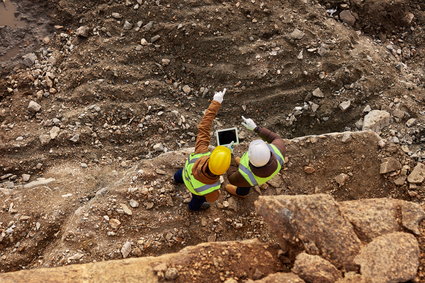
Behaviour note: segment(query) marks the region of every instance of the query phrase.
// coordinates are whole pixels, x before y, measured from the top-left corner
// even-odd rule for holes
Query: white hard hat
[[[261,167],[265,165],[269,162],[271,155],[270,149],[268,147],[266,143],[262,140],[255,140],[250,143],[248,151],[248,156],[250,163],[256,167]]]

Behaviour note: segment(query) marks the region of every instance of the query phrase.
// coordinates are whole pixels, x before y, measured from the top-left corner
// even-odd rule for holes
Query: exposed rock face
[[[403,230],[403,227],[408,229],[417,234],[419,234],[419,230],[418,225],[421,220],[425,218],[425,213],[418,204],[410,202],[394,199],[366,199],[364,200],[346,201],[340,203],[340,208],[342,213],[354,226],[359,236],[363,241],[369,242],[374,238],[389,233],[391,233]],[[396,218],[401,211],[401,219]],[[404,226],[402,227],[398,224],[400,223]]]
[[[416,239],[413,235],[401,232],[396,232],[379,237],[375,239],[361,250],[359,255],[355,258],[355,262],[361,266],[361,272],[363,276],[370,278],[371,282],[404,282],[415,278],[418,269],[419,263],[418,257],[420,252],[418,243]]]
[[[336,267],[326,260],[320,257],[321,256],[310,255],[306,253],[300,253],[297,257],[292,270],[295,274],[299,275],[302,279],[308,282],[327,283],[332,283],[336,281],[341,278],[341,273]]]
[[[0,282],[5,283],[25,282],[29,283],[48,282],[66,282],[70,283],[85,282],[102,282],[106,283],[119,282],[164,282],[164,280],[176,280],[180,282],[222,282],[219,274],[232,274],[236,277],[255,278],[255,273],[264,274],[273,274],[269,277],[264,278],[259,282],[279,282],[298,283],[305,282],[293,273],[276,273],[281,268],[281,264],[277,257],[277,251],[271,252],[267,245],[256,240],[247,240],[249,241],[208,243],[185,248],[177,253],[168,254],[157,257],[145,257],[66,266],[56,268],[28,270],[16,272],[0,274]]]
[[[331,196],[323,194],[312,195],[261,197],[255,202],[258,213],[264,217],[273,231],[276,232],[277,238],[284,247],[287,241],[295,245],[302,243],[304,249],[307,253],[314,254],[318,254],[332,263],[339,268],[343,268],[347,270],[356,270],[353,259],[357,254],[360,248],[361,243],[352,226],[340,213],[338,205]]]
[[[403,231],[409,230],[416,234],[420,234],[418,225],[425,217],[425,211],[418,204],[396,199],[367,199],[337,203],[328,195],[319,194],[302,196],[262,196],[255,202],[257,212],[265,218],[282,246],[295,246],[306,251],[297,256],[292,271],[308,282],[403,282],[415,278],[419,263],[419,244],[414,236]],[[353,273],[346,273],[343,279],[339,271],[356,270],[354,264],[361,265],[361,274]]]

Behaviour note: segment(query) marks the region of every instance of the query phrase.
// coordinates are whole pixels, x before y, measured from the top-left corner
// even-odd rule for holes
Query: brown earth
[[[139,257],[175,252],[184,247],[208,241],[226,241],[257,238],[272,242],[261,218],[256,216],[252,204],[258,194],[307,194],[326,192],[341,200],[381,197],[392,197],[424,203],[424,185],[394,184],[397,174],[379,175],[379,167],[384,157],[394,157],[411,170],[417,162],[425,160],[424,29],[424,9],[422,1],[406,0],[391,4],[386,1],[239,1],[145,1],[135,10],[136,1],[72,1],[51,0],[47,1],[20,1],[17,5],[24,27],[0,27],[0,54],[18,48],[16,57],[1,58],[0,99],[0,157],[1,187],[0,235],[10,228],[13,233],[0,237],[0,272],[121,258],[120,249],[127,240],[134,244],[130,256]],[[288,139],[288,164],[280,179],[252,194],[246,201],[236,200],[224,193],[215,207],[208,212],[189,213],[184,203],[189,196],[184,188],[171,183],[171,174],[181,166],[194,141],[196,126],[214,92],[226,87],[228,91],[214,126],[218,129],[239,126],[242,114]],[[309,135],[358,130],[357,120],[363,118],[366,105],[392,113],[391,123],[380,135],[388,140],[382,148],[378,146],[379,138],[372,135],[352,135],[348,141],[340,135],[323,138],[293,138]],[[30,182],[40,177],[56,179],[47,185],[24,188],[23,174],[30,174]],[[339,12],[349,9],[359,18],[353,27],[338,21]],[[38,59],[30,68],[24,66],[19,56],[34,51]],[[254,136],[240,128],[243,144],[236,150],[239,154]],[[41,110],[35,113],[26,109],[31,99],[41,104]],[[343,172],[349,176],[347,183],[339,187],[334,178]],[[42,143],[39,138],[49,134],[55,126],[59,132],[53,139]],[[312,93],[317,87],[323,92],[324,98],[313,97]],[[80,26],[89,27],[82,37],[75,34]],[[349,100],[351,104],[346,111],[341,110],[340,103]],[[129,202],[133,198],[141,207],[132,209]],[[411,12],[415,17],[408,24],[404,18]],[[338,7],[332,18],[325,10]],[[125,214],[122,204],[133,211],[132,215]],[[314,168],[314,174],[305,173],[305,166]],[[125,20],[132,24],[132,29],[124,29]],[[115,19],[111,13],[119,13],[122,19]],[[405,125],[412,118],[416,119],[412,125]]]

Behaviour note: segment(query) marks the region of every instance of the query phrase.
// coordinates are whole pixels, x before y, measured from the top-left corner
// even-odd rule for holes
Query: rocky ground
[[[122,258],[164,254],[207,241],[228,241],[257,238],[274,244],[262,218],[254,212],[253,203],[259,195],[289,195],[327,193],[339,201],[387,197],[412,201],[424,206],[425,121],[424,68],[424,5],[420,0],[378,1],[255,1],[92,1],[83,5],[77,0],[24,1],[17,3],[18,19],[24,25],[0,27],[1,78],[0,83],[0,195],[0,251],[1,272]],[[225,87],[228,91],[214,126],[218,129],[240,125],[240,115],[252,118],[260,125],[268,127],[288,139],[288,153],[286,169],[268,185],[257,189],[244,202],[224,194],[210,212],[190,213],[186,210],[187,191],[171,182],[172,172],[181,166],[195,139],[196,125],[214,92]],[[240,128],[243,143],[236,150],[240,154],[253,135]],[[381,136],[362,132],[358,130],[373,130]],[[327,132],[351,132],[320,136]],[[419,272],[415,280],[420,281],[425,275]],[[423,273],[424,261],[422,256],[420,267]],[[417,235],[420,244],[425,241]]]

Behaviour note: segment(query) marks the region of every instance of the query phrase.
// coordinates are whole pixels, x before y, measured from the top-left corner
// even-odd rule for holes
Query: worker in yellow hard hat
[[[231,159],[231,150],[223,146],[218,146],[210,153],[209,148],[212,123],[221,106],[226,89],[220,92],[216,92],[212,100],[201,121],[198,125],[198,132],[196,140],[194,153],[190,154],[183,168],[177,171],[174,175],[174,179],[176,183],[184,183],[187,188],[192,194],[192,198],[189,204],[189,209],[195,211],[208,209],[210,206],[209,202],[213,202],[217,200],[219,196],[219,190],[221,186],[220,179],[220,175],[225,174],[230,165]]]

